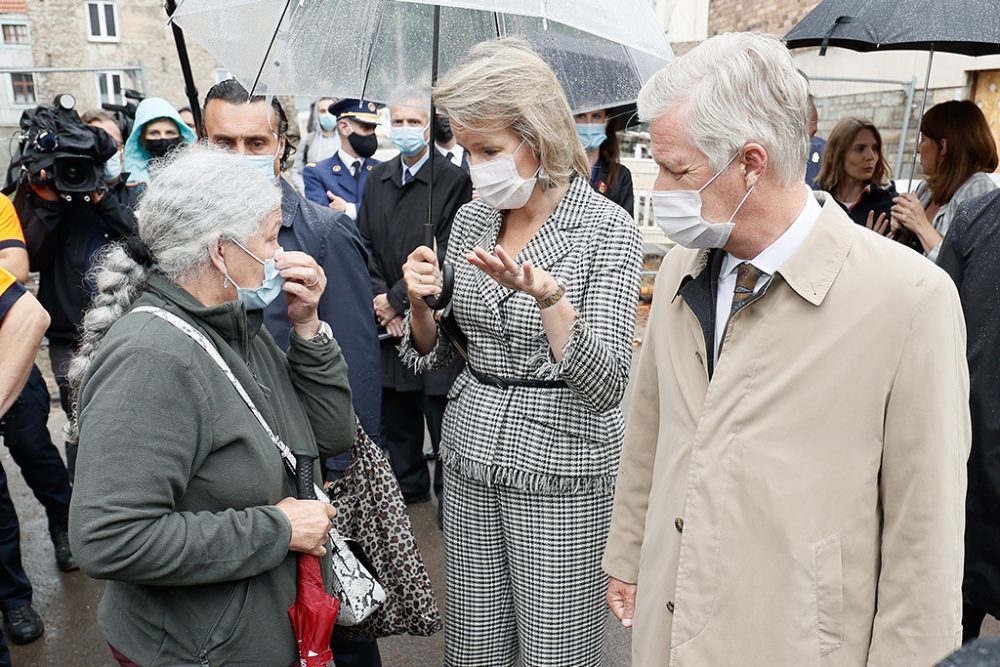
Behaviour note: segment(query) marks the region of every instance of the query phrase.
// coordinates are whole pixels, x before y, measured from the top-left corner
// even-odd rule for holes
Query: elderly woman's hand
[[[326,553],[325,544],[329,538],[329,531],[331,527],[331,520],[336,514],[336,510],[331,504],[316,500],[301,500],[289,497],[282,500],[275,506],[286,515],[291,525],[292,533],[288,551],[307,553],[316,556],[322,556]]]
[[[520,265],[498,244],[495,248],[495,254],[491,254],[478,247],[465,257],[468,261],[489,275],[494,281],[510,289],[523,292],[528,294],[537,300],[542,300],[549,296],[558,289],[558,284],[548,273],[541,269],[533,267],[529,260]]]
[[[436,296],[441,293],[442,285],[442,279],[436,252],[426,246],[420,246],[409,255],[406,262],[403,266],[403,274],[412,311],[422,313],[429,312],[429,306],[425,303],[424,298],[430,296]]]
[[[275,253],[275,265],[285,282],[283,287],[288,303],[288,317],[293,329],[301,338],[308,339],[313,338],[319,332],[320,322],[317,311],[319,302],[327,283],[325,273],[312,257],[302,252],[290,251]]]

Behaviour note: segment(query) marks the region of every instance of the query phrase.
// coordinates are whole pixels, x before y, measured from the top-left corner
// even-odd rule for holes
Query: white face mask
[[[726,171],[739,154],[738,152],[727,164],[701,187],[697,190],[653,191],[652,198],[654,219],[657,224],[671,240],[685,247],[702,249],[713,248],[724,248],[735,226],[733,220],[749,197],[755,186],[751,186],[727,222],[711,223],[702,218],[702,203],[701,192]]]
[[[520,177],[514,157],[526,142],[522,142],[512,154],[499,157],[470,167],[470,176],[480,199],[490,206],[499,210],[519,209],[529,200],[536,183],[538,171],[530,179]]]

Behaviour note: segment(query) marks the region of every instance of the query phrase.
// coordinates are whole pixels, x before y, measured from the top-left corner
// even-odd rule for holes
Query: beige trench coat
[[[632,640],[634,667],[920,667],[932,665],[960,644],[965,489],[970,433],[964,323],[958,296],[950,278],[921,255],[852,223],[836,204],[829,200],[804,246],[775,274],[764,295],[735,315],[710,383],[706,361],[709,357],[702,326],[678,289],[705,270],[709,252],[673,249],[660,269],[647,335],[639,362],[604,565],[610,576],[639,585]]]

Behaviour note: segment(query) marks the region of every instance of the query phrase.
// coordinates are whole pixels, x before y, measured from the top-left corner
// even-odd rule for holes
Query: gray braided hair
[[[69,382],[75,400],[103,338],[114,323],[128,311],[145,287],[150,270],[158,272],[177,284],[212,268],[209,246],[223,238],[245,243],[260,227],[264,220],[281,206],[281,190],[239,156],[201,143],[191,149],[174,151],[167,157],[157,161],[149,184],[137,208],[138,235],[153,264],[151,269],[137,262],[124,243],[112,244],[104,250],[90,275],[98,291],[83,318],[83,331],[79,349],[69,367]]]

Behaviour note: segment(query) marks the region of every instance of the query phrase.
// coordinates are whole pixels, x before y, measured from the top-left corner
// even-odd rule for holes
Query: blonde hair
[[[573,115],[564,92],[553,71],[531,48],[527,42],[518,38],[505,38],[479,44],[472,48],[466,61],[446,75],[433,89],[435,104],[457,125],[479,133],[493,133],[511,129],[535,150],[539,157],[542,170],[554,184],[567,185],[574,174],[588,179],[590,171],[589,162],[577,134]]]

